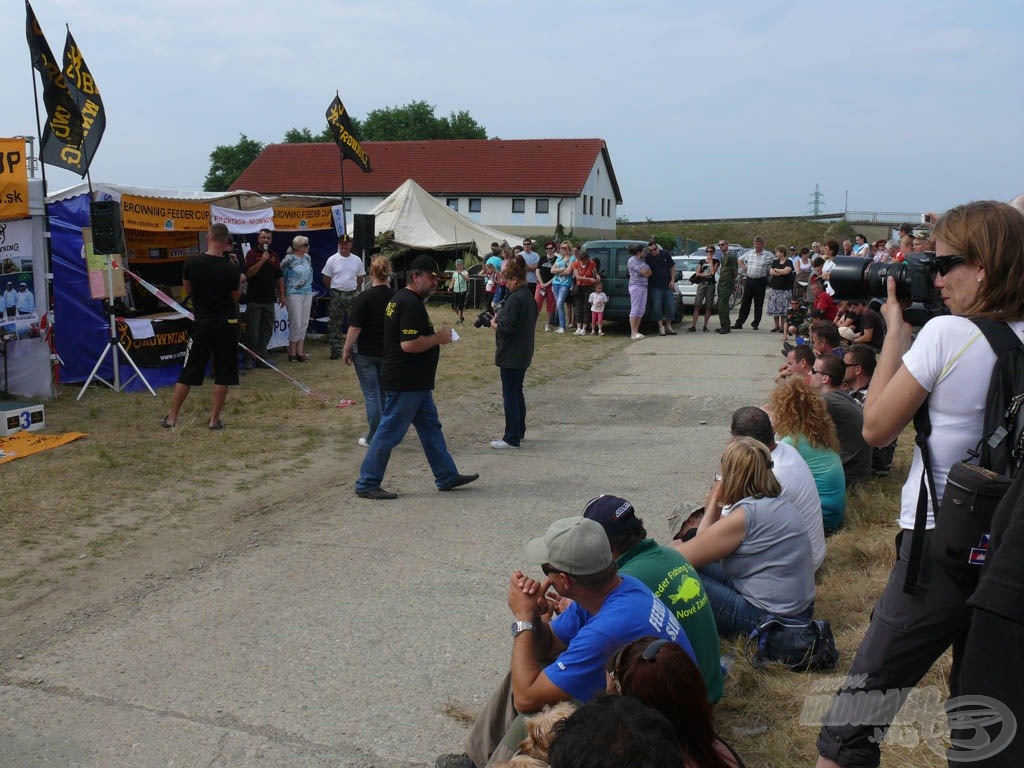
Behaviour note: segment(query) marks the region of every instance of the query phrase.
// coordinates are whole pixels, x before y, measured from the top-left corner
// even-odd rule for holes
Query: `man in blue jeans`
[[[649,242],[645,260],[651,271],[648,283],[651,317],[658,325],[658,335],[677,335],[672,325],[675,313],[675,262],[669,253],[663,249],[652,238]]]
[[[435,478],[438,491],[448,491],[478,479],[478,474],[460,475],[446,445],[433,397],[436,370],[441,346],[452,342],[452,329],[444,327],[435,333],[424,303],[437,290],[439,269],[433,258],[422,254],[410,263],[406,288],[397,291],[385,309],[384,352],[381,381],[385,399],[380,423],[363,460],[354,490],[359,497],[375,500],[396,499],[398,494],[382,489],[381,484],[393,448],[402,441],[410,425],[414,426]]]

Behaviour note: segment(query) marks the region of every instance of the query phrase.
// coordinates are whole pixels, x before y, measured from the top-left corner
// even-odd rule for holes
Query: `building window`
[[[593,215],[594,208],[593,201],[594,200],[593,196],[589,196],[589,202],[590,214]]]
[[[352,211],[352,197],[346,197],[343,199],[344,209],[346,211]]]
[[[601,200],[602,207],[601,208],[601,215],[603,218],[606,214],[605,209],[606,201],[603,197]]]
[[[535,202],[535,213],[540,214],[545,214],[549,213],[549,200],[546,198],[537,198]]]
[[[481,212],[481,198],[469,198],[468,203],[468,211],[477,213]]]
[[[446,206],[455,211],[459,210],[459,198],[446,198]]]
[[[512,198],[512,213],[525,213],[525,198]]]

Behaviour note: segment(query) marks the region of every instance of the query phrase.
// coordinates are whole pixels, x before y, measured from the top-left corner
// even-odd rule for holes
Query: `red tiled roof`
[[[534,140],[467,140],[388,142],[364,142],[362,146],[370,157],[373,173],[363,173],[350,161],[345,168],[345,191],[347,195],[388,195],[410,177],[433,195],[542,195],[574,197],[579,195],[598,157],[603,154],[618,204],[622,201],[605,142],[600,139],[538,139]],[[249,190],[267,194],[340,195],[339,151],[335,143],[286,143],[269,145],[231,186],[231,190]]]

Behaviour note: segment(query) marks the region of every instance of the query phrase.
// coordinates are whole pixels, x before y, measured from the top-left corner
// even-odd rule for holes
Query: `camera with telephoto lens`
[[[883,302],[887,299],[887,277],[894,277],[897,297],[904,306],[904,321],[914,326],[922,326],[933,317],[950,313],[941,298],[941,292],[933,286],[937,270],[934,252],[906,253],[904,262],[875,262],[854,256],[837,256],[828,278],[836,300],[866,301],[873,298]]]

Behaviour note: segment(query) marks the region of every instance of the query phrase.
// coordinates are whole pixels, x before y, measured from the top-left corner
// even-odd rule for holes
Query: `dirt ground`
[[[778,336],[747,331],[729,335],[699,334],[614,342],[593,368],[551,376],[532,370],[527,377],[529,434],[517,452],[493,452],[487,442],[499,436],[498,420],[480,415],[483,400],[500,410],[500,389],[493,366],[481,367],[487,387],[438,401],[449,446],[462,472],[480,472],[480,481],[451,493],[438,493],[414,434],[394,452],[384,486],[400,495],[395,502],[358,500],[351,490],[362,454],[351,429],[329,435],[295,461],[253,463],[247,483],[215,464],[200,476],[183,476],[172,468],[153,478],[154,491],[141,509],[125,499],[111,499],[114,513],[82,524],[109,528],[102,558],[78,553],[91,567],[73,567],[74,552],[48,545],[34,548],[35,579],[18,581],[0,608],[0,766],[428,766],[440,752],[459,751],[470,719],[507,666],[510,649],[505,595],[511,571],[524,566],[521,547],[556,518],[579,513],[588,499],[605,491],[631,499],[654,537],[665,539],[665,518],[679,505],[690,507],[706,493],[735,407],[764,401],[780,359]],[[202,429],[178,437],[178,451],[209,437]],[[813,744],[815,730],[803,727],[805,743]],[[66,492],[57,476],[54,498]],[[272,451],[270,428],[261,445]]]

